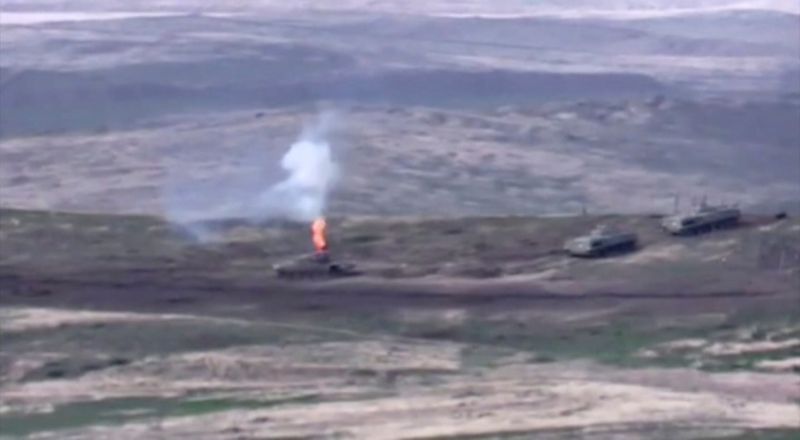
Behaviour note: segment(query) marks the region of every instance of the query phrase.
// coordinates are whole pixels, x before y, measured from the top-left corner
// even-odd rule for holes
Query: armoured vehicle
[[[355,264],[351,263],[334,261],[327,253],[322,254],[316,253],[273,265],[273,268],[278,276],[282,278],[293,279],[319,279],[344,277],[360,275],[360,272],[356,270]]]
[[[602,257],[612,253],[617,253],[631,251],[636,249],[638,238],[636,234],[630,233],[602,232],[594,232],[589,235],[575,238],[566,242],[564,248],[570,255],[578,257]]]
[[[737,208],[713,207],[704,207],[696,212],[690,214],[678,215],[665,218],[662,222],[662,226],[665,230],[674,235],[691,235],[708,232],[714,229],[729,227],[736,225],[741,217],[741,211]]]

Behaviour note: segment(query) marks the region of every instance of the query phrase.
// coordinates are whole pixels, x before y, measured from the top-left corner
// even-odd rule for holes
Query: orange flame
[[[311,226],[312,238],[313,243],[318,254],[321,254],[326,252],[328,248],[326,234],[326,228],[327,226],[325,218],[320,217],[313,222]]]

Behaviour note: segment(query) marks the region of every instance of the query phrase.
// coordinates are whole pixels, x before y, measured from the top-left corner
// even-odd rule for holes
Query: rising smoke
[[[206,182],[189,182],[179,179],[166,191],[165,206],[167,215],[174,224],[179,225],[198,240],[214,239],[214,235],[205,224],[207,220],[234,219],[255,223],[271,219],[278,219],[302,222],[310,222],[325,214],[329,194],[340,172],[329,139],[337,117],[332,113],[325,113],[304,128],[296,140],[283,155],[279,163],[282,176],[276,181],[269,170],[275,164],[266,164],[253,176],[228,175]],[[259,163],[260,155],[252,154],[243,161]]]
[[[338,167],[333,157],[330,145],[327,138],[331,128],[333,118],[329,113],[321,117],[317,123],[305,129],[300,137],[290,148],[281,159],[281,166],[288,174],[284,180],[267,189],[259,195],[257,202],[260,219],[273,218],[281,218],[299,221],[309,222],[323,215],[325,210],[328,194],[338,175]]]

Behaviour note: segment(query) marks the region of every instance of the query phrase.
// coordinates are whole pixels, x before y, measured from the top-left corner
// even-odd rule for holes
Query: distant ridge
[[[361,12],[446,15],[497,16],[542,15],[575,18],[640,18],[734,11],[771,11],[800,15],[800,2],[793,0],[540,0],[536,1],[516,0],[496,0],[492,2],[481,0],[454,1],[450,0],[343,0],[336,2],[325,0],[298,0],[290,2],[279,0],[226,0],[201,5],[185,0],[4,0],[1,8],[5,11],[80,12],[103,11],[134,12],[142,11],[199,12],[210,11],[239,12],[260,10],[310,12],[355,11]]]

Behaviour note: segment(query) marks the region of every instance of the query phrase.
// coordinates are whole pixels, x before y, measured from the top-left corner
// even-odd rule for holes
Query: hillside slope
[[[353,438],[583,438],[792,439],[798,434],[800,315],[797,286],[800,263],[799,221],[749,217],[742,227],[695,238],[671,238],[658,231],[656,218],[625,216],[557,218],[375,219],[330,219],[331,248],[335,258],[357,262],[366,274],[352,279],[285,282],[276,279],[269,265],[304,253],[309,246],[307,225],[253,225],[233,220],[203,224],[207,241],[197,242],[180,229],[156,218],[5,210],[0,211],[0,409],[3,434],[50,439],[98,437],[130,438],[187,436],[213,439],[342,436]],[[642,247],[635,253],[599,260],[573,260],[559,252],[562,240],[602,224],[635,230],[642,236]]]

